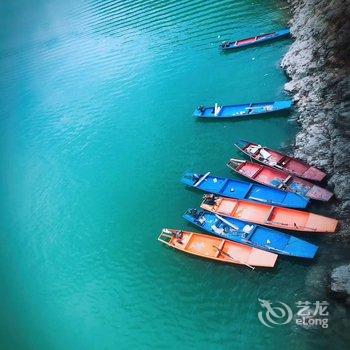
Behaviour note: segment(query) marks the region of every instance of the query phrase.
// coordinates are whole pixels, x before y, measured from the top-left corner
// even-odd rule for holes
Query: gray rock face
[[[331,295],[336,298],[338,299],[345,300],[348,305],[350,305],[350,264],[346,265],[340,266],[334,269],[331,274],[330,279],[330,287],[329,285]]]
[[[293,17],[290,24],[292,34],[295,39],[289,50],[283,59],[281,65],[291,79],[285,86],[285,90],[292,94],[297,106],[297,120],[301,128],[295,140],[295,156],[300,158],[326,171],[329,175],[328,185],[333,188],[338,202],[330,206],[330,211],[339,218],[343,219],[342,231],[345,235],[350,222],[350,87],[350,0],[289,0],[293,13]]]
[[[350,96],[350,0],[289,0],[294,14],[290,24],[292,35],[296,39],[283,59],[281,65],[291,79],[285,86],[285,90],[293,95],[297,108],[295,120],[300,124],[300,132],[296,135],[294,152],[296,156],[324,170],[329,174],[328,183],[333,188],[337,201],[328,207],[330,214],[342,219],[342,227],[339,237],[343,242],[347,238],[350,224]],[[336,268],[330,274],[329,293],[334,297],[344,301],[350,306],[350,265],[344,265]]]

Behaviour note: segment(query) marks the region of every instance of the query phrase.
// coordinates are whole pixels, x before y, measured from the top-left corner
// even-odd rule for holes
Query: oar
[[[238,229],[240,228],[226,220],[222,217],[217,214],[215,214],[216,219],[217,218],[227,225],[232,228],[236,231],[240,230]]]
[[[237,261],[242,264],[252,269],[253,270],[256,268],[252,266],[246,263],[245,263],[238,259],[234,258],[229,254],[225,252],[221,249],[214,245],[213,244],[213,248],[214,248],[222,254],[222,255],[226,256],[232,260],[237,262]]]
[[[198,178],[198,181],[192,186],[197,187],[210,175],[210,172],[205,173],[199,180]]]

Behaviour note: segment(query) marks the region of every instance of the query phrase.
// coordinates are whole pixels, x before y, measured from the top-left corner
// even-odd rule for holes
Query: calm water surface
[[[282,86],[287,80],[279,68],[279,61],[291,43],[287,40],[229,55],[220,54],[217,47],[222,40],[250,36],[285,26],[289,15],[284,1],[201,1],[160,1],[18,0],[1,2],[0,61],[0,136],[1,168],[0,275],[1,279],[0,344],[1,349],[269,349],[310,349],[344,345],[347,324],[342,309],[332,304],[330,327],[325,330],[305,330],[290,324],[269,330],[257,320],[258,298],[285,302],[292,305],[299,300],[325,300],[317,262],[309,264],[281,258],[275,271],[253,271],[213,263],[189,257],[160,245],[156,239],[161,227],[192,228],[180,219],[185,210],[200,203],[201,194],[184,189],[178,180],[186,170],[207,171],[224,176],[231,174],[224,164],[230,156],[239,156],[232,146],[235,138],[246,138],[277,147],[291,144],[296,128],[283,116],[237,122],[197,123],[190,115],[198,104],[233,103],[286,98]],[[321,253],[329,250],[323,238],[310,238],[321,245]]]

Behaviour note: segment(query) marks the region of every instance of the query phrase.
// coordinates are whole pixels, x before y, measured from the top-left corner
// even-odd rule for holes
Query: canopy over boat
[[[281,30],[277,31],[271,33],[263,34],[253,37],[243,39],[234,41],[227,41],[220,44],[221,49],[225,51],[230,51],[238,49],[256,45],[277,40],[279,39],[288,38],[290,35],[290,28],[286,28]]]
[[[219,215],[235,218],[245,221],[272,227],[276,228],[307,232],[322,233],[331,233],[335,232],[338,224],[337,220],[323,216],[311,213],[288,208],[279,207],[248,201],[239,200],[211,195],[204,195],[204,200],[201,205],[201,208]]]
[[[235,144],[236,147],[251,158],[261,163],[277,169],[283,170],[289,173],[305,179],[316,181],[321,181],[325,178],[326,174],[320,170],[312,166],[301,160],[286,155],[282,153],[260,145],[258,144],[243,140],[238,140]]]
[[[222,262],[247,266],[252,268],[256,267],[273,267],[277,259],[278,255],[238,243],[227,240],[222,238],[191,232],[168,229],[163,229],[158,238],[159,241],[171,247],[190,254],[209,259]]]
[[[195,117],[208,119],[233,118],[237,119],[250,117],[256,115],[264,114],[268,114],[285,111],[291,108],[293,103],[291,100],[281,100],[283,101],[266,102],[254,103],[240,104],[234,105],[220,106],[216,103],[214,107],[209,107],[201,106],[197,107],[193,114]]]
[[[312,199],[323,201],[328,201],[333,197],[333,193],[323,188],[305,180],[291,175],[282,170],[269,167],[264,165],[237,159],[230,159],[227,165],[233,170],[243,176],[244,176],[261,184],[287,191],[296,193],[300,195],[308,197]]]
[[[182,183],[188,186],[207,192],[231,198],[240,199],[251,200],[269,204],[293,208],[303,209],[307,207],[310,200],[306,198],[294,193],[289,192],[239,180],[220,177],[210,175],[210,172],[203,174],[199,174],[191,172],[187,172],[181,180]]]
[[[283,255],[312,259],[316,254],[318,247],[314,245],[293,236],[261,226],[247,223],[237,219],[227,217],[225,218],[213,213],[193,208],[187,211],[182,217],[200,228],[212,234],[226,239]]]

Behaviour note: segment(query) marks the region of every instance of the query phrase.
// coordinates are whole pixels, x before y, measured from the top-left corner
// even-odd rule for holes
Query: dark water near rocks
[[[0,274],[1,278],[0,347],[4,349],[176,349],[323,348],[327,343],[339,349],[350,336],[342,334],[348,326],[343,309],[333,303],[330,308],[330,327],[325,330],[304,330],[290,323],[270,330],[258,321],[258,298],[284,302],[292,306],[299,300],[324,300],[323,271],[318,262],[310,264],[281,258],[275,271],[250,271],[191,258],[161,246],[156,239],[161,227],[190,228],[180,217],[187,207],[199,205],[201,195],[184,189],[178,180],[185,170],[208,171],[224,176],[231,175],[224,162],[231,156],[238,156],[232,145],[235,138],[246,138],[276,147],[290,145],[296,128],[282,116],[238,122],[210,123],[195,122],[190,115],[197,104],[234,103],[286,98],[282,88],[286,78],[279,68],[279,62],[291,42],[285,41],[228,55],[219,54],[216,46],[224,39],[244,37],[286,26],[288,14],[284,1],[68,1],[64,0],[22,1],[0,3],[1,18],[0,67],[1,214]],[[329,242],[325,238],[311,237],[311,241],[322,244],[320,253],[327,256]]]

